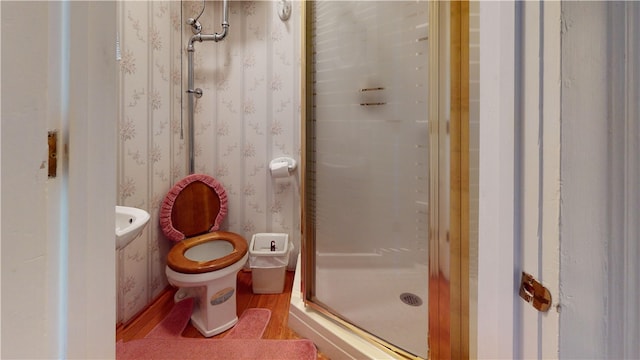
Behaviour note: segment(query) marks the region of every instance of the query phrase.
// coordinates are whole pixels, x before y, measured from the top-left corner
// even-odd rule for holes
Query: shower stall
[[[302,292],[305,305],[340,323],[387,351],[407,357],[429,358],[430,316],[441,300],[430,289],[449,285],[449,170],[448,141],[449,127],[447,17],[443,17],[447,5],[424,1],[314,1],[306,5],[306,54],[305,59],[306,93],[304,141],[305,166],[303,210],[304,256],[302,260]],[[292,310],[293,323],[299,314]]]

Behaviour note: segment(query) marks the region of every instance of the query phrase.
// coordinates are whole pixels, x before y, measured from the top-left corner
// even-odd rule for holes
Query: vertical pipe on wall
[[[194,75],[193,66],[194,68],[193,60],[194,50],[191,42],[190,42],[187,53],[188,59],[188,87],[187,91],[188,95],[188,132],[189,136],[188,140],[189,160],[189,175],[194,173],[194,126],[194,98],[195,94],[193,89],[194,85]]]
[[[194,78],[193,69],[194,65],[193,60],[193,54],[195,50],[193,45],[195,41],[201,42],[204,41],[212,41],[217,42],[221,41],[227,36],[229,27],[228,16],[228,0],[223,0],[223,9],[222,30],[220,33],[208,34],[200,34],[199,31],[190,38],[187,48],[188,60],[188,87],[187,91],[188,95],[188,117],[189,137],[188,141],[189,157],[189,173],[193,174],[195,170],[194,140],[194,96],[198,97],[202,96],[202,89],[194,89]]]

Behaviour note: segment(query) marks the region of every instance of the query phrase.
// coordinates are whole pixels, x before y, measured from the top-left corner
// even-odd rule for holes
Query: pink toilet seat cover
[[[222,222],[227,213],[227,195],[223,186],[215,179],[209,175],[201,174],[193,174],[186,177],[174,185],[167,194],[161,206],[159,216],[161,229],[167,238],[173,241],[178,242],[183,240],[187,237],[183,233],[174,227],[172,221],[172,214],[173,206],[177,197],[185,187],[194,182],[199,181],[205,184],[215,191],[220,200],[220,209],[209,232],[215,231],[219,229]]]

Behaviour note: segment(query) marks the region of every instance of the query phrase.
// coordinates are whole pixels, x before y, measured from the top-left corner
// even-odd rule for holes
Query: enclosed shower
[[[432,140],[437,114],[437,74],[432,73],[434,24],[430,20],[431,5],[425,1],[359,2],[331,2],[319,1],[307,4],[307,94],[305,133],[306,148],[305,201],[304,207],[306,248],[304,290],[307,303],[352,327],[357,331],[409,356],[428,357],[429,287],[429,236],[433,222],[434,190],[437,184],[437,142]]]

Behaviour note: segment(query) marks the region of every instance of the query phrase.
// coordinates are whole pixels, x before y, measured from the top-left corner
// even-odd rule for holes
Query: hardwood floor
[[[293,272],[287,271],[285,278],[285,288],[283,294],[252,294],[251,271],[240,271],[238,275],[237,293],[236,297],[238,317],[246,308],[267,308],[271,310],[271,317],[263,335],[262,339],[296,339],[301,338],[287,326],[289,305],[294,276]],[[127,341],[143,338],[163,319],[173,306],[173,295],[177,289],[167,288],[150,306],[126,326],[119,326],[116,330],[116,341],[122,340]],[[189,323],[182,334],[183,337],[196,338],[205,338]],[[325,355],[318,353],[318,360],[330,360]],[[215,338],[223,338],[227,332],[211,337]]]

